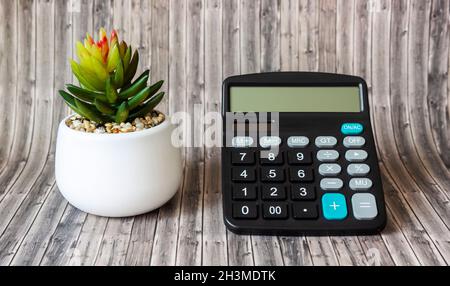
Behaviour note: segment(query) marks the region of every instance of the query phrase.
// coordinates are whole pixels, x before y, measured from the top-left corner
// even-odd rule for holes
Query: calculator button
[[[346,152],[345,157],[347,161],[352,162],[363,162],[368,159],[368,154],[366,151],[362,150],[350,150]]]
[[[264,167],[262,168],[261,169],[261,180],[264,182],[282,182],[285,180],[283,168],[274,168],[268,167]]]
[[[345,197],[344,195],[340,194],[325,194],[322,198],[322,204],[323,214],[326,220],[342,220],[346,218],[348,213],[347,208]]]
[[[340,165],[336,164],[321,164],[319,167],[319,173],[323,176],[335,176],[339,174],[340,174],[342,169]]]
[[[233,204],[233,217],[237,219],[256,219],[258,215],[257,207],[255,203],[241,203],[237,204]]]
[[[364,176],[370,173],[370,167],[366,164],[350,164],[347,168],[347,173],[352,176]]]
[[[315,200],[316,198],[316,194],[315,190],[314,185],[308,184],[293,184],[291,187],[291,194],[292,200],[297,201],[301,201],[306,200],[304,201]]]
[[[290,168],[290,180],[293,182],[312,182],[314,179],[314,177],[312,169],[306,168]]]
[[[376,201],[375,197],[371,194],[355,194],[352,198],[352,202],[353,214],[356,219],[361,220],[371,220],[375,218],[378,214],[377,208]]]
[[[284,186],[280,185],[263,185],[262,188],[262,199],[265,200],[285,200],[286,198],[286,192]]]
[[[359,136],[347,136],[349,137],[345,137],[343,141],[343,145],[347,148],[360,148],[364,146],[366,142],[364,138]]]
[[[310,141],[308,137],[302,136],[292,136],[288,138],[287,143],[290,148],[304,148],[308,146]]]
[[[317,205],[314,203],[297,203],[293,205],[293,217],[296,219],[317,219],[318,217]]]
[[[233,168],[232,171],[232,180],[236,182],[252,182],[256,180],[255,171],[253,168]]]
[[[350,180],[349,185],[350,189],[356,191],[365,191],[370,190],[373,184],[371,180],[367,178],[354,178]]]
[[[277,146],[281,145],[281,138],[277,136],[265,136],[260,138],[260,146],[263,148],[277,147]]]
[[[342,125],[341,129],[341,133],[345,135],[358,135],[362,133],[364,129],[363,125],[359,123],[346,123]]]
[[[322,162],[336,162],[339,158],[339,154],[337,151],[333,150],[319,150],[317,154],[317,159]]]
[[[254,142],[253,137],[239,136],[238,137],[234,137],[232,140],[232,147],[235,148],[245,148],[253,146]]]
[[[255,164],[255,153],[252,151],[245,150],[242,150],[238,151],[233,151],[232,154],[232,164],[239,165],[251,165]]]
[[[256,187],[251,185],[234,185],[232,189],[233,189],[233,199],[236,200],[256,200],[257,196]]]
[[[292,151],[288,152],[288,160],[289,164],[296,165],[305,165],[312,164],[312,159],[311,152],[299,152]]]
[[[320,136],[316,138],[315,143],[318,148],[332,148],[336,146],[338,142],[336,138],[331,136]]]
[[[287,204],[264,204],[263,207],[263,215],[265,219],[285,219],[288,217],[288,213]]]
[[[283,164],[283,156],[282,152],[273,152],[261,151],[261,155],[260,162],[262,165],[279,165]],[[266,155],[267,155],[265,158],[263,157]]]
[[[320,183],[320,186],[322,190],[329,191],[335,191],[339,190],[343,188],[343,181],[340,179],[335,179],[337,178],[332,179],[328,179],[328,178],[326,179],[322,179]]]

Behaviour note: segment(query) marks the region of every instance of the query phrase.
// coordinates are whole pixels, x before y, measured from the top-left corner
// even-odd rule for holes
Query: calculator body
[[[285,72],[236,76],[226,79],[223,84],[223,116],[222,183],[224,222],[231,231],[240,234],[278,235],[365,235],[379,233],[386,225],[386,210],[374,139],[370,119],[367,83],[362,78],[344,75],[320,73]],[[227,124],[226,116],[246,112],[241,110],[231,112],[230,90],[237,87],[272,88],[275,97],[277,88],[292,87],[328,87],[332,88],[355,87],[359,90],[360,110],[356,112],[279,112],[277,119],[264,118],[264,123],[279,125],[277,137],[257,132],[256,138],[236,145],[234,140],[243,138],[237,134],[227,135]],[[268,145],[261,146],[263,137],[269,140],[270,144],[279,144],[276,158],[261,158],[262,151],[270,152]]]

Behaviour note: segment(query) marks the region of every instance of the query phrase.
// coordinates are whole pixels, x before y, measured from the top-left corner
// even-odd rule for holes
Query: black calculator
[[[279,72],[236,76],[225,79],[223,86],[223,121],[222,184],[224,219],[227,227],[232,231],[239,234],[282,235],[362,235],[379,233],[386,224],[385,204],[369,110],[368,90],[366,82],[360,77],[336,74],[293,72]]]

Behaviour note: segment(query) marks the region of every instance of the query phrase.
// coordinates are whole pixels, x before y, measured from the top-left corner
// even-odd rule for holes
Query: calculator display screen
[[[360,88],[356,87],[231,87],[230,92],[230,111],[233,112],[361,112],[362,108]]]

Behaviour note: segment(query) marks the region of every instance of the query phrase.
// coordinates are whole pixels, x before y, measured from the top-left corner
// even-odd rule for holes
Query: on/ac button
[[[346,123],[342,125],[341,129],[341,133],[345,135],[359,135],[363,133],[364,129],[363,125],[359,123]]]

